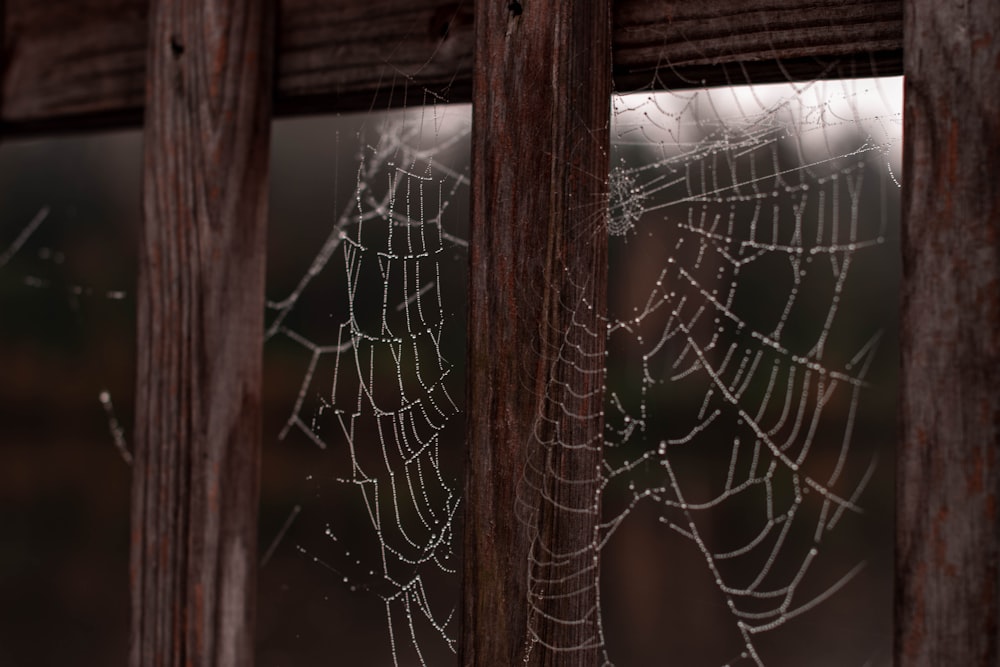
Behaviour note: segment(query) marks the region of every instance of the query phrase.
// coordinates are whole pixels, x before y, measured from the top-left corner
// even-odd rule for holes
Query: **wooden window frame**
[[[494,494],[485,484],[524,464],[520,446],[542,404],[526,402],[519,388],[560,371],[541,362],[528,369],[514,355],[566,320],[553,295],[567,289],[601,307],[606,248],[573,237],[568,202],[599,201],[607,171],[607,139],[578,142],[575,137],[607,134],[609,91],[905,73],[901,347],[897,498],[894,661],[896,665],[996,665],[1000,660],[1000,535],[996,504],[1000,469],[1000,193],[995,182],[1000,165],[1000,4],[990,0],[772,0],[751,4],[736,0],[520,0],[280,0],[0,0],[3,79],[0,95],[0,128],[5,137],[144,125],[144,226],[140,254],[136,451],[133,495],[131,664],[252,665],[260,427],[260,365],[269,127],[272,116],[404,105],[430,91],[452,102],[473,101],[475,118],[470,302],[469,457],[462,663],[470,666],[518,663],[527,630],[524,564],[529,546],[513,518],[510,473]],[[596,650],[561,657],[558,652],[533,652],[532,664],[598,665]],[[509,276],[547,286],[533,301],[510,290]],[[597,276],[586,289],[558,278],[564,270]],[[566,165],[586,165],[590,180],[578,179]],[[560,462],[560,466],[592,466],[593,459]],[[522,159],[499,160],[492,145]]]

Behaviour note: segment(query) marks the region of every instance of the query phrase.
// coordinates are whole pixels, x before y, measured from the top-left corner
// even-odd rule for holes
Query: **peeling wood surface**
[[[900,0],[772,0],[749,7],[739,0],[709,0],[683,4],[672,0],[618,0],[614,5],[613,53],[616,90],[622,91],[651,86],[723,85],[732,82],[785,80],[789,76],[801,77],[894,74],[901,72],[902,5]],[[376,108],[440,99],[465,103],[472,98],[473,0],[281,0],[278,26],[275,110],[278,115]],[[0,118],[13,131],[28,132],[139,125],[144,102],[147,0],[7,0],[6,57]]]
[[[896,666],[905,667],[952,665],[983,667],[1000,665],[1000,520],[996,511],[1000,486],[1000,187],[996,186],[1000,165],[1000,4],[992,0],[945,3],[934,0],[906,0],[903,230],[903,287],[901,333],[901,444],[897,456]]]
[[[136,421],[132,500],[132,625],[130,665],[242,667],[253,664],[253,627],[256,583],[262,345],[271,89],[273,18],[268,0],[159,0],[151,13],[147,113],[144,140],[143,195],[144,223],[139,253]]]
[[[583,667],[600,665],[596,578],[598,563],[594,537],[599,515],[607,266],[607,189],[611,77],[610,44],[610,3],[563,0],[517,3],[480,0],[477,7],[470,282],[467,417],[468,460],[465,497],[462,664],[489,667],[500,665],[570,665]]]

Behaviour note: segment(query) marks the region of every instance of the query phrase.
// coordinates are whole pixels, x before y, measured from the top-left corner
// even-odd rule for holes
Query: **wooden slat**
[[[6,71],[8,59],[8,51],[6,47],[6,6],[7,0],[0,0],[0,72]],[[4,91],[2,85],[0,85],[0,112],[3,108],[3,95]]]
[[[692,2],[629,0],[615,3],[615,81],[618,91],[644,86],[675,87],[733,84],[819,78],[901,74],[901,39],[902,3],[898,0],[769,0],[749,2],[742,0],[713,0]]]
[[[9,58],[7,46],[6,15],[7,17],[7,0],[0,0],[0,75],[8,69],[7,65]],[[0,76],[0,139],[3,135],[2,112],[4,106],[4,88],[2,84],[2,76]]]
[[[144,136],[143,231],[139,255],[136,424],[132,506],[132,609],[131,665],[247,666],[253,663],[253,627],[256,581],[264,274],[274,18],[268,0],[158,0],[151,13],[146,126]]]
[[[896,665],[903,667],[954,665],[982,667],[1000,665],[1000,520],[996,511],[1000,486],[1000,190],[997,186],[1000,158],[1000,3],[990,0],[945,3],[934,0],[906,0],[906,66],[904,122],[903,271],[901,405],[902,442],[897,457]]]
[[[19,125],[72,129],[91,125],[106,126],[139,125],[144,103],[148,29],[147,20],[149,0],[57,0],[51,3],[32,0],[7,0],[5,36],[9,57],[4,70],[2,120],[14,132]]]
[[[479,0],[477,7],[469,321],[468,411],[462,663],[466,665],[599,665],[600,644],[597,609],[595,528],[599,518],[607,264],[607,190],[611,72],[610,49],[610,2],[557,0],[518,2]]]
[[[437,0],[357,0],[334,2],[327,0],[281,0],[280,5],[275,105],[277,113],[362,109],[374,103],[386,106],[422,102],[424,86],[466,101],[471,87],[472,19],[469,4]],[[8,37],[13,41],[10,64],[4,72],[3,89],[7,93],[1,119],[15,131],[43,131],[140,124],[144,101],[147,0],[11,0],[8,6]]]
[[[282,0],[281,11],[276,105],[278,113],[363,109],[418,104],[435,101],[435,96],[424,97],[424,87],[432,90],[442,99],[465,101],[470,100],[473,41],[472,0],[445,2],[440,0],[355,0],[336,2],[325,0]]]
[[[899,74],[902,32],[901,0],[773,0],[749,6],[740,0],[706,0],[684,3],[673,0],[620,0],[615,3],[614,62],[616,90],[648,86],[685,86],[733,82],[783,80],[788,76]],[[385,107],[423,101],[425,88],[453,102],[469,101],[472,84],[472,0],[280,0],[275,111],[279,114]],[[2,120],[13,131],[73,130],[93,126],[138,125],[144,104],[145,26],[148,0],[8,0],[6,33],[10,58],[3,76]]]

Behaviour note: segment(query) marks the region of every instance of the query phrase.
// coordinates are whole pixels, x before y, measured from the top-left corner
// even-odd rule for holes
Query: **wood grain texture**
[[[325,0],[282,0],[281,5],[276,110],[280,114],[323,111],[395,107],[443,101],[466,101],[470,100],[473,39],[472,0],[372,0],[336,2]]]
[[[599,517],[599,475],[603,429],[603,381],[607,263],[607,189],[610,103],[610,3],[544,0],[509,3],[505,0],[480,0],[477,7],[469,321],[468,450],[464,552],[464,610],[461,662],[466,665],[598,665],[600,643],[597,613],[597,552],[592,542]]]
[[[256,581],[265,238],[274,18],[268,0],[158,0],[150,13],[149,81],[144,146],[144,224],[140,247],[136,421],[132,508],[132,629],[130,665],[245,667],[253,663],[253,627]]]
[[[983,667],[1000,665],[1000,530],[996,499],[1000,486],[1000,196],[997,179],[1000,168],[1000,4],[990,0],[943,3],[932,0],[906,0],[906,70],[904,123],[903,260],[901,431],[897,479],[896,663],[901,667],[952,665]]]
[[[16,124],[27,121],[65,120],[52,123],[54,129],[66,124],[68,130],[94,122],[113,126],[123,124],[138,125],[144,103],[148,30],[147,19],[149,0],[56,0],[50,3],[31,0],[7,0],[5,34],[8,56],[3,78],[2,122]]]
[[[680,87],[848,75],[901,73],[902,0],[770,0],[748,4],[739,0],[707,0],[685,4],[670,0],[618,0],[614,5],[614,57],[615,89],[623,91],[644,87]],[[275,108],[277,114],[380,108],[440,99],[469,102],[472,88],[473,0],[280,0]],[[8,62],[3,74],[3,101],[0,118],[14,132],[73,130],[89,127],[139,125],[144,101],[147,0],[9,0],[7,7]]]
[[[615,3],[614,64],[616,90],[623,91],[639,87],[683,87],[822,78],[901,74],[902,4],[899,0],[762,0],[713,0],[697,2],[650,2],[646,0],[619,0]]]
[[[323,0],[280,0],[274,111],[283,114],[417,104],[445,96],[468,101],[471,88],[472,30],[471,0],[354,0],[338,2]],[[11,0],[7,10],[11,60],[4,71],[3,88],[6,94],[0,118],[15,131],[42,132],[94,127],[139,125],[144,104],[148,0]]]

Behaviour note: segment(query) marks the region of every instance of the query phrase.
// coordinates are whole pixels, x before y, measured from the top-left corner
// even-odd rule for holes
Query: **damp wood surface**
[[[996,176],[1000,169],[1000,46],[996,36],[1000,21],[1000,5],[993,0],[945,3],[934,0],[907,0],[903,186],[900,443],[897,453],[896,664],[900,667],[951,665],[982,667],[1000,665],[1000,520],[996,511],[1000,481],[1000,195]]]
[[[133,466],[131,564],[132,616],[130,666],[183,665],[195,667],[242,667],[253,663],[261,420],[260,411],[270,109],[271,61],[274,19],[267,0],[161,0],[150,20],[149,80],[143,158],[143,224],[139,252],[136,407]]]
[[[616,91],[653,87],[684,87],[839,76],[892,75],[901,73],[902,5],[900,0],[773,0],[748,6],[739,0],[707,0],[696,3],[679,3],[668,0],[620,0],[614,3],[613,62]],[[473,0],[341,0],[280,0],[277,28],[274,109],[277,115],[387,108],[439,101],[466,102],[472,100]],[[6,134],[140,126],[144,106],[148,0],[6,0],[1,118]]]
[[[611,76],[610,45],[610,3],[561,0],[528,6],[484,1],[478,3],[473,146],[467,416],[468,459],[464,518],[463,613],[460,662],[465,665],[571,665],[585,667],[601,665],[597,607],[595,526],[599,520],[599,474],[603,428],[603,375],[607,266],[606,216]]]

